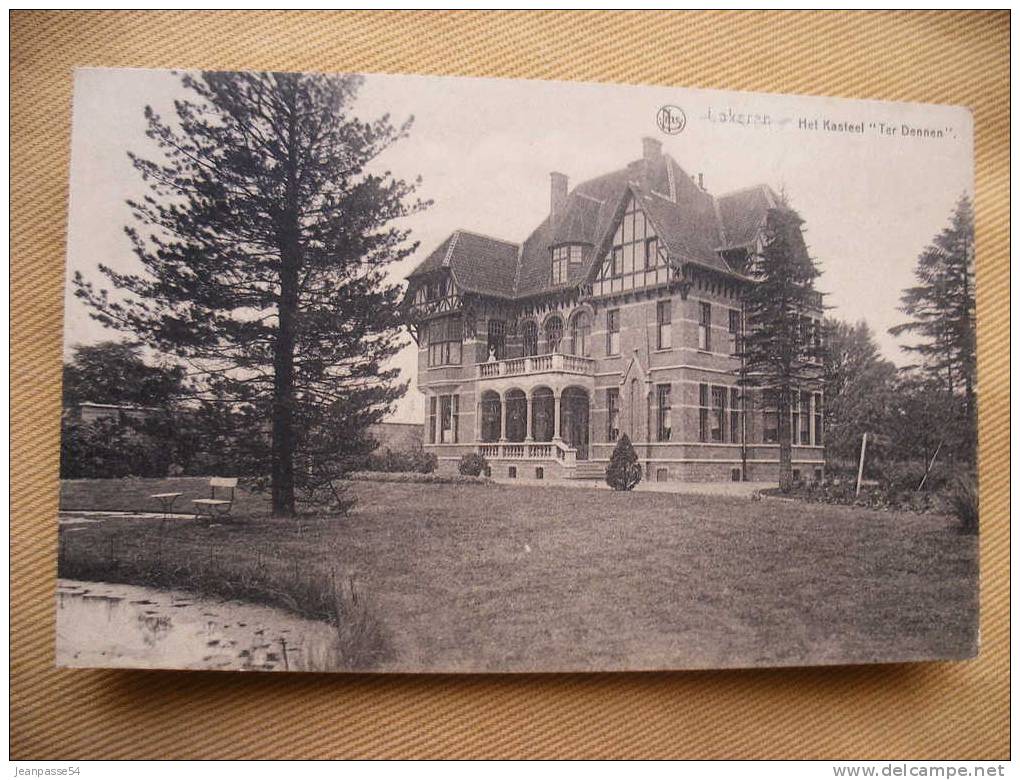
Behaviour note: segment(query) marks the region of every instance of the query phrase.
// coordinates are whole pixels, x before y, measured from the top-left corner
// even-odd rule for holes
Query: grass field
[[[354,579],[386,642],[376,665],[379,669],[474,671],[688,668],[774,664],[840,663],[969,657],[977,651],[977,539],[955,532],[951,517],[864,511],[828,505],[649,493],[622,494],[553,487],[426,485],[355,483],[359,506],[349,518],[310,517],[286,522],[268,519],[264,497],[240,496],[235,523],[215,525],[176,519],[162,535],[157,520],[125,518],[61,528],[60,574],[64,577],[189,588],[205,594],[247,598],[323,619],[330,615],[326,581],[335,574]],[[112,480],[64,483],[60,502],[64,509],[139,509],[149,494],[173,489],[198,498],[208,489],[204,480]]]

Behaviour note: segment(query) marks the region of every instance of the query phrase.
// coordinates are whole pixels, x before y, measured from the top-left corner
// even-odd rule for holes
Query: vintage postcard
[[[509,672],[652,670],[968,659],[979,651],[972,118],[966,108],[622,85],[377,75],[87,69],[75,73],[65,324],[56,653],[59,666],[288,671]]]

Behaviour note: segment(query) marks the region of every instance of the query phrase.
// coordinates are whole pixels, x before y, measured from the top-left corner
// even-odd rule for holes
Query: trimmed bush
[[[483,474],[488,468],[488,463],[484,456],[478,453],[468,453],[461,458],[458,465],[458,470],[461,475],[477,477]]]
[[[627,434],[623,434],[614,449],[606,473],[606,482],[613,489],[619,491],[630,491],[641,481],[642,472],[637,455]]]

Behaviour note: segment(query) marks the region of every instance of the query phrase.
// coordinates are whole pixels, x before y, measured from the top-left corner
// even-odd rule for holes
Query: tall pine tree
[[[901,298],[901,309],[911,320],[890,329],[892,335],[912,334],[917,342],[901,346],[904,350],[918,355],[920,363],[906,368],[918,369],[933,382],[942,387],[947,396],[959,399],[959,416],[962,426],[970,431],[961,447],[971,450],[975,442],[976,424],[975,388],[976,382],[975,298],[974,289],[974,235],[973,212],[970,200],[965,194],[957,203],[949,224],[919,255],[915,268],[916,286],[905,289]]]
[[[786,492],[792,485],[791,409],[795,393],[820,385],[820,342],[808,316],[821,307],[821,296],[813,287],[819,272],[807,250],[801,228],[803,221],[795,211],[784,206],[769,210],[763,229],[760,249],[749,259],[748,272],[754,281],[744,293],[743,300],[746,333],[740,354],[742,361],[741,384],[762,389],[767,392],[775,409],[780,450],[780,488]]]
[[[386,115],[366,123],[350,114],[362,77],[305,74],[205,72],[181,77],[189,97],[176,101],[174,121],[166,121],[147,106],[148,135],[160,147],[162,160],[131,157],[152,193],[131,205],[138,226],[126,228],[144,273],[122,273],[100,265],[100,270],[121,293],[116,299],[77,274],[77,294],[93,308],[93,316],[105,325],[129,332],[146,344],[190,362],[209,396],[238,410],[238,417],[271,429],[270,463],[273,515],[294,515],[296,486],[313,488],[331,479],[347,442],[358,441],[365,426],[381,418],[406,388],[383,363],[400,348],[399,287],[386,281],[386,267],[408,256],[416,247],[393,221],[429,205],[413,198],[416,185],[370,169],[374,158],[410,131],[410,120],[396,127]]]

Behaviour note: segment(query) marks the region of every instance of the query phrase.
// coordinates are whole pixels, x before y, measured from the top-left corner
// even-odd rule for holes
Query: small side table
[[[149,497],[158,501],[160,505],[162,515],[164,520],[169,519],[172,514],[173,505],[177,498],[183,494],[179,492],[153,494]]]

